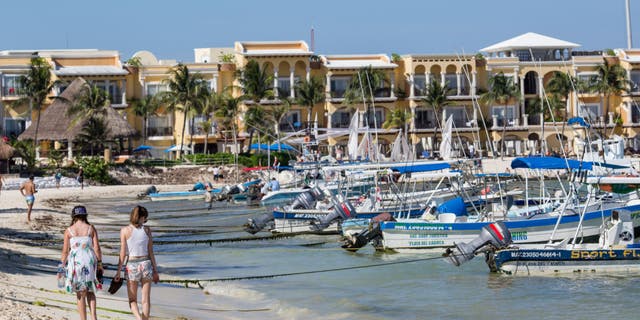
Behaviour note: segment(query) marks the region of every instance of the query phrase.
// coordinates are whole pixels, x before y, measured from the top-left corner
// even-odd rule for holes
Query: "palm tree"
[[[353,75],[347,87],[344,95],[345,103],[349,105],[357,103],[361,103],[365,104],[365,110],[370,102],[373,101],[373,97],[380,91],[385,89],[384,86],[388,81],[385,73],[379,69],[374,69],[370,66],[359,69],[357,73]]]
[[[179,155],[182,155],[182,149],[184,146],[184,138],[187,118],[191,113],[191,109],[201,97],[202,93],[204,80],[200,74],[191,73],[186,65],[180,63],[167,72],[171,77],[165,80],[170,90],[162,93],[162,100],[167,103],[167,110],[171,112],[180,111],[184,116],[181,137]]]
[[[107,141],[110,130],[102,117],[94,116],[95,117],[90,117],[84,125],[82,131],[78,134],[78,139],[81,143],[90,145],[91,156],[95,155],[94,154],[94,147],[98,147],[98,150],[103,146],[105,141]]]
[[[299,105],[304,106],[308,108],[307,114],[310,119],[311,113],[313,108],[316,104],[324,102],[325,98],[325,92],[324,94],[325,87],[321,80],[315,77],[311,77],[309,81],[298,81],[295,86],[296,98],[295,102]]]
[[[26,75],[20,77],[19,82],[23,89],[24,97],[16,101],[15,104],[20,105],[28,102],[30,106],[30,112],[35,109],[37,112],[37,118],[34,139],[34,149],[36,148],[38,139],[38,133],[42,108],[44,101],[48,98],[54,87],[58,85],[61,81],[51,79],[51,67],[44,58],[39,57],[31,58],[29,70]]]
[[[132,102],[134,114],[139,117],[142,117],[143,121],[143,144],[146,144],[147,134],[147,120],[149,116],[157,113],[160,108],[162,104],[160,100],[157,96],[153,95],[146,95],[143,99],[139,100],[135,100]]]
[[[489,91],[481,95],[480,102],[490,105],[497,103],[502,104],[504,109],[503,129],[501,143],[501,157],[504,157],[505,138],[507,121],[506,115],[506,108],[508,103],[511,99],[520,97],[520,92],[518,86],[515,85],[511,77],[506,77],[502,72],[489,78]]]
[[[631,83],[628,79],[626,71],[620,64],[611,64],[605,60],[605,62],[597,67],[598,76],[593,79],[590,85],[591,90],[595,91],[601,95],[601,99],[604,98],[605,110],[605,114],[608,118],[610,100],[611,95],[620,95],[629,92],[629,90]]]
[[[385,129],[396,128],[400,128],[406,130],[406,126],[410,123],[411,119],[411,113],[401,109],[396,109],[391,112],[390,117],[381,125]]]
[[[208,144],[208,140],[210,131],[213,126],[213,121],[212,123],[211,116],[224,104],[224,95],[228,88],[226,88],[220,93],[209,89],[203,90],[202,94],[198,100],[196,105],[194,106],[198,113],[204,116],[205,120],[199,123],[200,128],[205,132],[205,136],[204,153],[207,154]]]
[[[225,94],[223,99],[223,103],[219,109],[215,111],[215,116],[219,117],[223,119],[223,126],[227,129],[231,126],[233,137],[234,149],[238,147],[237,141],[237,137],[236,122],[239,110],[239,104],[246,98],[243,96],[237,97],[233,97],[229,95]],[[235,149],[234,156],[236,165],[238,161],[238,155],[239,151]],[[236,170],[236,181],[238,178],[238,170]],[[225,138],[226,141],[226,135]]]
[[[261,113],[260,106],[261,108],[260,102],[264,99],[273,99],[273,90],[272,86],[273,82],[273,75],[266,72],[266,69],[261,69],[258,62],[254,60],[250,60],[244,68],[237,71],[236,75],[243,90],[243,97],[252,101],[254,104],[248,106],[247,113],[247,117],[251,120],[253,115],[257,115]],[[249,144],[251,144],[253,139],[254,128],[249,128]]]
[[[77,116],[77,119],[86,117],[87,118],[105,117],[110,104],[109,95],[102,89],[94,85],[85,82],[80,90],[80,94],[71,106],[67,109],[67,115],[72,116]]]
[[[281,122],[283,118],[287,115],[291,108],[291,101],[288,99],[283,99],[279,105],[272,105],[271,110],[269,113],[269,120],[274,124],[275,132],[278,142],[280,139],[280,131],[279,127]],[[281,146],[279,142],[278,145],[279,151],[281,151]]]
[[[265,124],[265,110],[261,108],[257,107],[250,107],[246,112],[244,118],[245,127],[246,127],[249,133],[250,139],[250,143],[251,145],[253,135],[256,131],[260,132],[264,130]]]
[[[576,78],[567,73],[555,71],[549,81],[547,85],[547,89],[553,96],[562,98],[560,99],[565,102],[562,129],[562,135],[564,136],[565,127],[568,119],[569,100],[569,96],[571,92],[575,92],[578,86],[578,82]],[[564,148],[564,144],[565,143],[561,142],[562,147]]]
[[[440,124],[439,115],[442,111],[444,107],[450,104],[450,102],[447,98],[447,96],[452,94],[453,90],[447,86],[447,82],[443,85],[437,81],[431,81],[427,86],[425,96],[421,99],[425,104],[433,109],[435,121],[435,128],[433,136],[433,146],[434,150],[437,143],[437,132],[440,131]]]

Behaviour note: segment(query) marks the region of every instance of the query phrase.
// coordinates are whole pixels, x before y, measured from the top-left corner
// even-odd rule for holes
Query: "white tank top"
[[[144,227],[136,228],[131,226],[132,231],[131,236],[127,241],[127,245],[130,257],[137,257],[148,256],[148,245],[149,239],[147,234],[145,231]]]

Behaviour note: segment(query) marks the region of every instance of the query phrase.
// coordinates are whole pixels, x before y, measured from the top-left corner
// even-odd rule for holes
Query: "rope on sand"
[[[223,278],[201,279],[188,279],[160,280],[161,283],[180,284],[187,286],[191,284],[197,285],[199,288],[204,289],[204,285],[201,283],[212,282],[237,281],[244,280],[250,280],[271,278],[300,275],[324,273],[331,272],[361,269],[385,266],[392,265],[409,263],[442,259],[441,255],[436,257],[432,257],[426,258],[405,260],[358,266],[344,267],[327,269],[306,271],[285,273],[265,275]]]

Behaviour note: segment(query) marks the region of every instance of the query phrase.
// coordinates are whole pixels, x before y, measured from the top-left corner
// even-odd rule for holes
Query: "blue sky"
[[[190,0],[174,1],[110,0],[106,1],[78,0],[45,1],[41,0],[9,0],[3,4],[3,36],[0,42],[0,49],[35,49],[94,48],[120,51],[123,61],[139,50],[149,50],[161,59],[175,59],[186,62],[193,61],[193,49],[201,47],[232,47],[234,41],[303,40],[309,42],[311,26],[315,28],[316,52],[320,54],[386,53],[474,53],[484,47],[529,31],[543,34],[583,45],[582,50],[626,47],[625,0],[484,0],[396,1],[330,0],[311,1],[277,0],[268,1],[252,0],[202,1]],[[640,47],[640,0],[631,0],[634,37],[634,47]]]

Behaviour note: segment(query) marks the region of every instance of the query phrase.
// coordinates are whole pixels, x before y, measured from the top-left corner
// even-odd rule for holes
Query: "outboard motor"
[[[483,227],[479,236],[475,239],[468,243],[455,244],[455,248],[448,248],[443,255],[448,261],[456,266],[458,266],[474,258],[476,253],[478,252],[484,247],[488,245],[498,249],[504,248],[512,243],[511,233],[510,233],[503,221],[499,221],[490,224]]]
[[[311,221],[311,229],[315,231],[320,231],[326,229],[333,221],[347,219],[356,217],[356,209],[350,202],[346,200],[342,201],[338,201],[336,198],[332,198],[333,211],[326,215],[315,219],[318,221]]]
[[[231,195],[240,193],[240,188],[239,190],[238,186],[233,185],[225,185],[221,190],[216,196],[218,201],[229,200]]]
[[[141,199],[144,198],[150,194],[159,192],[155,186],[151,186],[146,189],[145,190],[145,191],[138,194],[137,197]]]
[[[249,218],[247,222],[243,226],[245,231],[249,233],[254,234],[260,231],[265,228],[268,224],[272,223],[274,220],[273,212],[271,211],[254,218]]]
[[[291,205],[291,209],[311,209],[317,201],[324,199],[325,195],[320,188],[316,186],[298,195],[295,199]]]
[[[382,234],[380,226],[380,222],[385,221],[396,221],[390,213],[383,213],[378,215],[371,219],[369,226],[365,227],[362,231],[349,236],[345,236],[343,240],[342,248],[343,248],[349,251],[356,251],[364,246],[371,241],[373,241],[381,238]]]

